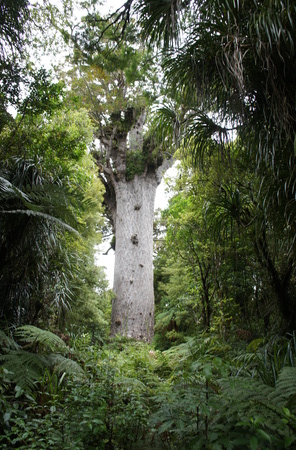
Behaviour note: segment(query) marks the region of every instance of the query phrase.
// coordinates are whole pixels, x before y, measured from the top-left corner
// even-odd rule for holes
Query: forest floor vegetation
[[[0,394],[1,422],[0,445],[2,449],[54,449],[58,450],[107,449],[119,450],[152,449],[273,449],[296,448],[296,410],[295,406],[296,390],[296,333],[285,338],[258,339],[249,343],[242,340],[223,341],[218,335],[202,334],[188,338],[184,342],[165,351],[156,350],[151,344],[117,338],[103,345],[94,345],[89,334],[71,338],[69,345],[53,333],[29,326],[18,329],[13,338],[1,333],[1,390]]]

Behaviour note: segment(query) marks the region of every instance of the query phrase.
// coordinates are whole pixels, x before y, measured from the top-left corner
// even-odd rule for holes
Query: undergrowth
[[[207,449],[275,449],[296,448],[296,399],[295,336],[254,342],[234,352],[231,344],[225,343],[215,336],[200,335],[164,352],[157,351],[150,345],[119,338],[101,347],[92,345],[88,335],[73,338],[70,348],[58,337],[49,332],[31,327],[22,327],[12,337],[1,333],[1,383],[0,400],[1,428],[0,443],[1,449],[51,449],[55,450],[112,449],[116,450]]]

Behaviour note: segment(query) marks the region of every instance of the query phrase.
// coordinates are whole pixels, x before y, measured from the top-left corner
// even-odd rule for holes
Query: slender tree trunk
[[[116,186],[116,235],[114,281],[114,291],[116,295],[112,307],[112,316],[111,335],[119,334],[132,338],[149,341],[153,338],[154,316],[153,264],[153,229],[154,205],[157,183],[155,177],[147,175],[137,175],[133,180],[118,182]]]

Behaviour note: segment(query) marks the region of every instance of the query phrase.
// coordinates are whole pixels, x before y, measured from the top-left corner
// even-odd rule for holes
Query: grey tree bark
[[[153,258],[153,232],[154,204],[157,187],[161,180],[162,174],[172,163],[172,159],[166,159],[162,157],[152,158],[152,148],[144,150],[143,130],[145,118],[144,112],[136,115],[135,111],[129,111],[117,118],[110,134],[100,139],[105,148],[97,158],[101,171],[101,177],[106,187],[105,202],[109,211],[115,235],[115,250],[114,289],[115,297],[112,306],[111,329],[111,336],[120,335],[140,340],[151,341],[153,336],[154,320]],[[128,156],[136,153],[141,156],[142,167],[131,167],[132,162],[128,162]],[[132,177],[128,175],[130,169],[136,170]]]
[[[153,228],[154,202],[157,184],[154,176],[136,175],[132,181],[118,183],[116,193],[116,236],[114,282],[114,291],[116,296],[112,304],[111,335],[121,334],[128,337],[150,341],[153,336],[154,316],[153,265]]]

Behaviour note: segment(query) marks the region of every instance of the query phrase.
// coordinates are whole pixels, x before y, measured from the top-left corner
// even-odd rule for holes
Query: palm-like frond
[[[210,204],[206,205],[206,214],[211,224],[214,234],[218,237],[223,235],[226,236],[230,233],[230,238],[234,237],[234,230],[237,229],[237,230],[250,227],[255,220],[257,211],[248,188],[239,183],[232,182],[234,183],[228,184],[224,183],[219,186],[219,189]]]
[[[23,204],[28,204],[30,201],[29,197],[23,192],[15,186],[8,180],[0,175],[0,191],[2,200],[4,198],[8,199],[12,197],[16,197],[22,201],[25,203]]]
[[[40,219],[44,219],[48,221],[54,222],[56,224],[61,228],[74,233],[79,234],[78,231],[61,220],[49,214],[44,213],[40,211],[36,211],[28,209],[25,210],[21,209],[14,209],[10,210],[4,210],[0,211],[0,214],[10,214],[23,215],[35,217]]]
[[[220,154],[222,160],[224,159],[228,160],[229,146],[230,144],[229,133],[226,127],[222,126],[219,122],[205,113],[200,111],[190,111],[186,116],[184,120],[184,142],[182,151],[184,155],[188,156],[192,155],[193,163],[196,167],[203,163],[205,154],[210,155],[214,153]]]
[[[171,44],[177,42],[180,35],[180,21],[184,11],[184,5],[188,5],[190,1],[174,0],[149,0],[144,2],[140,1],[134,4],[135,12],[139,15],[139,19],[144,31],[144,38],[149,41],[155,43],[160,44],[160,43],[167,47]]]
[[[153,116],[151,125],[152,129],[152,132],[160,146],[162,150],[167,151],[174,154],[174,149],[178,148],[180,142],[181,134],[181,122],[182,120],[180,111],[175,107],[173,103],[166,103],[156,110]]]
[[[59,179],[48,181],[43,175],[40,163],[29,160],[24,160],[20,158],[14,158],[7,167],[2,166],[0,172],[0,212],[3,214],[25,214],[35,216],[45,220],[54,222],[59,226],[73,232],[77,232],[73,226],[77,227],[77,220],[70,208],[71,205],[70,198],[74,200],[76,196],[67,189]],[[72,226],[68,225],[70,221]]]
[[[219,118],[230,123],[239,125],[245,143],[256,149],[262,160],[266,157],[272,157],[288,139],[290,150],[293,146],[295,114],[294,102],[295,94],[295,76],[296,6],[289,1],[277,0],[273,2],[236,2],[208,0],[203,0],[190,4],[186,2],[180,2],[179,7],[184,13],[190,11],[191,17],[187,22],[182,41],[178,49],[172,48],[165,53],[164,64],[166,79],[171,87],[171,92],[182,93],[182,100],[188,108],[196,107],[211,113],[219,113]],[[152,3],[142,8],[146,15],[142,22],[143,26],[147,25],[149,30],[162,28],[164,33],[169,33],[170,25],[156,20],[161,8]],[[177,27],[182,27],[182,14],[176,15]],[[194,147],[193,151],[199,151],[209,143],[203,139],[203,145]],[[205,126],[211,128],[213,124],[204,122]],[[191,134],[190,122],[187,133]]]
[[[2,165],[0,172],[0,270],[1,285],[0,289],[1,307],[2,316],[16,324],[34,322],[45,307],[44,300],[46,298],[47,305],[56,303],[56,307],[67,308],[70,294],[69,285],[70,274],[65,278],[66,270],[58,275],[58,262],[63,253],[61,247],[62,231],[77,232],[78,222],[76,215],[78,202],[84,208],[81,196],[71,190],[60,180],[47,179],[42,172],[42,165],[29,160],[26,161],[16,158]],[[66,260],[64,260],[64,270],[66,266]]]

